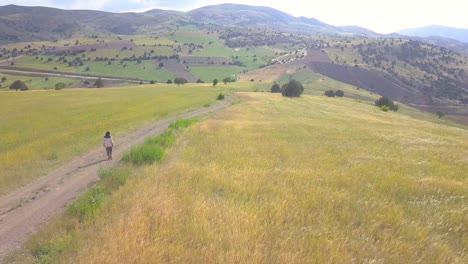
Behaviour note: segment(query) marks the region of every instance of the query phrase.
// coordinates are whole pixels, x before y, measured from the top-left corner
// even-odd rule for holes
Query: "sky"
[[[130,11],[141,12],[156,8],[185,11],[204,6],[229,2],[234,3],[261,6],[270,6],[295,16],[303,16],[316,19],[335,26],[356,25],[367,28],[379,33],[392,33],[402,29],[434,25],[442,25],[468,29],[468,16],[466,12],[468,4],[467,0],[346,0],[311,0],[305,1],[291,0],[163,0],[0,0],[0,6],[11,4],[27,6],[45,6],[66,9],[87,9],[114,12],[126,12]]]

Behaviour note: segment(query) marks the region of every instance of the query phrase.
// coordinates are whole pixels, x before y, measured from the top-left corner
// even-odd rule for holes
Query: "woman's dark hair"
[[[111,136],[110,137],[110,133],[108,130],[105,135],[105,138],[110,138]]]

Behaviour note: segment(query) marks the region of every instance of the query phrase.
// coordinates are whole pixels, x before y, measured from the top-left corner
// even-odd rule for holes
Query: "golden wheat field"
[[[0,163],[0,195],[7,193],[42,176],[64,162],[89,151],[90,149],[100,146],[100,139],[105,131],[110,130],[118,137],[151,122],[164,119],[185,111],[198,108],[215,101],[216,92],[209,86],[188,86],[146,85],[121,88],[91,89],[71,89],[55,91],[0,92]]]
[[[39,234],[29,245],[32,253],[23,255],[24,262],[38,260],[33,253],[47,245],[52,253],[46,256],[51,263],[468,263],[468,130],[421,121],[399,113],[383,112],[372,105],[349,99],[307,96],[297,99],[287,99],[278,95],[262,93],[238,93],[240,103],[197,123],[181,135],[163,163],[134,169],[130,181],[108,197],[93,218],[66,224],[57,221],[46,233]]]

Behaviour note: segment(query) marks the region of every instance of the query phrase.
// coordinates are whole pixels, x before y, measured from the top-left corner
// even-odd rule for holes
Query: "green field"
[[[45,260],[62,263],[159,263],[166,262],[191,263],[468,263],[468,229],[468,177],[468,130],[441,125],[412,118],[400,113],[383,112],[371,104],[350,99],[307,96],[297,99],[286,99],[277,94],[257,93],[239,93],[240,103],[195,125],[179,139],[163,165],[152,165],[128,171],[126,167],[120,168],[130,175],[128,183],[112,194],[103,197],[102,205],[92,217],[80,220],[71,214],[35,237],[28,245],[30,252],[18,255],[22,262]]]
[[[216,92],[210,85],[194,87],[170,85],[147,85],[135,87],[100,89],[79,89],[56,91],[0,92],[0,135],[0,189],[0,194],[5,194],[42,176],[64,162],[84,153],[95,147],[99,146],[102,135],[106,130],[112,131],[117,138],[125,133],[149,123],[169,117],[187,110],[201,107],[215,100]]]
[[[4,82],[0,82],[0,91],[5,90],[9,90],[10,85],[16,80],[20,80],[24,82],[30,90],[40,90],[55,89],[55,85],[60,82],[61,82],[69,86],[72,85],[78,84],[82,81],[76,79],[56,77],[41,77],[34,77],[20,76],[5,74],[0,73],[0,78],[4,77],[8,79]]]
[[[215,79],[218,79],[220,83],[224,78],[229,77],[233,77],[237,74],[244,72],[244,68],[239,66],[212,66],[208,67],[200,66],[191,66],[190,69],[191,73],[202,80],[206,82],[211,82]]]
[[[84,65],[79,68],[79,72],[84,74],[89,73],[95,75],[109,76],[114,77],[135,78],[148,81],[153,80],[161,82],[165,82],[169,79],[173,79],[174,75],[170,72],[164,68],[158,68],[158,62],[153,60],[144,60],[139,65],[136,61],[121,62],[112,62],[110,65],[106,62],[85,62]],[[85,71],[87,67],[89,67],[89,71]]]

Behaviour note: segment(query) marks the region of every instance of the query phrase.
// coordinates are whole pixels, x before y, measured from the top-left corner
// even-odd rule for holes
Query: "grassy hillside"
[[[200,107],[215,100],[216,90],[209,85],[203,86],[147,85],[147,86],[101,89],[82,89],[55,91],[1,92],[0,99],[0,123],[5,125],[0,126],[0,179],[0,194],[4,194],[37,178],[43,176],[58,165],[71,158],[84,153],[95,147],[99,146],[103,133],[108,130],[112,131],[118,141],[118,136],[140,127],[149,122],[153,122],[188,110]]]
[[[180,139],[164,164],[142,167],[129,174],[132,179],[112,195],[103,198],[102,206],[91,218],[81,219],[71,216],[67,222],[59,222],[29,243],[30,252],[19,257],[24,262],[41,259],[63,263],[158,263],[165,262],[188,263],[467,263],[468,231],[468,178],[468,130],[418,120],[398,113],[382,112],[372,105],[353,100],[310,96],[292,100],[266,93],[240,93],[240,103],[197,124]]]

